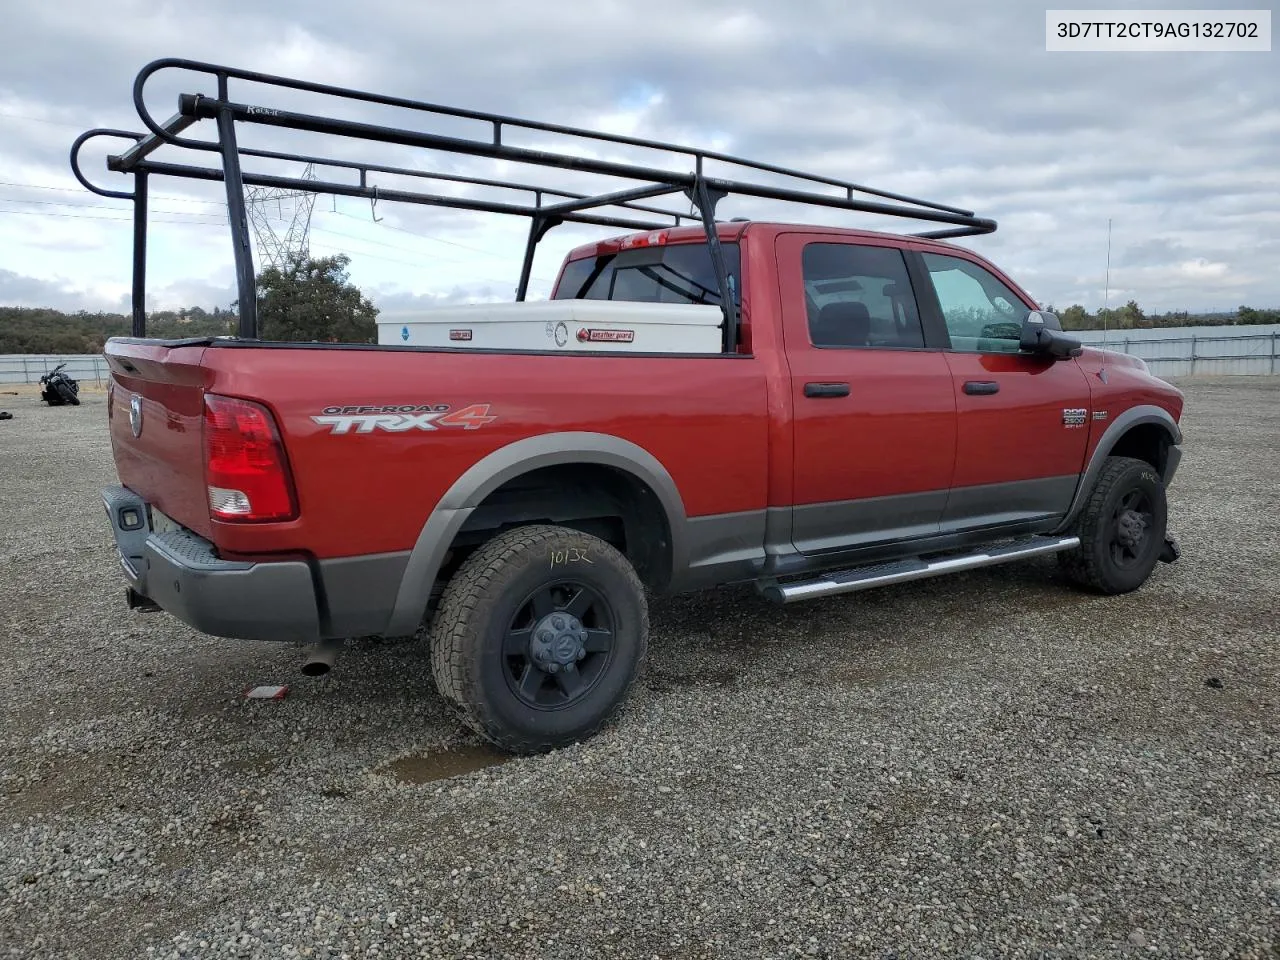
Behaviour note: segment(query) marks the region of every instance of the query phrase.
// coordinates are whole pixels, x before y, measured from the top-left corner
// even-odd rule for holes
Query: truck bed
[[[111,433],[121,481],[183,526],[200,533],[229,557],[303,550],[320,559],[409,550],[430,513],[456,480],[485,456],[518,440],[551,433],[603,431],[650,451],[671,474],[688,517],[762,509],[767,501],[767,416],[764,372],[753,357],[716,354],[702,357],[528,353],[319,344],[287,344],[213,339],[201,341],[111,340],[105,351],[115,380]],[[202,474],[199,418],[205,393],[258,400],[275,416],[297,492],[299,517],[283,523],[255,524],[210,521]],[[138,438],[129,429],[129,405],[133,395],[141,396],[144,427]]]

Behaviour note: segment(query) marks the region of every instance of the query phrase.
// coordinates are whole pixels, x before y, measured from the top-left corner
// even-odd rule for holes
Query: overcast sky
[[[71,139],[89,126],[140,128],[129,93],[137,70],[154,57],[183,56],[453,105],[709,147],[973,209],[1000,222],[996,235],[959,241],[994,259],[1042,303],[1102,305],[1108,217],[1114,219],[1110,301],[1136,299],[1149,310],[1280,306],[1280,53],[1045,53],[1045,7],[1017,1],[681,3],[474,0],[464,3],[206,0],[201,5],[143,0],[7,4],[0,79],[0,304],[126,309],[130,279],[130,205],[87,193],[73,181],[66,158]],[[350,253],[353,279],[385,309],[443,300],[511,297],[518,275],[524,220],[379,203],[376,224],[367,200],[319,198],[312,221],[312,251]],[[165,178],[153,183],[149,308],[227,305],[236,294],[221,185]],[[412,167],[492,174],[496,165],[393,148],[312,139],[251,127],[241,145],[285,145]],[[545,295],[565,249],[617,231],[561,226],[543,242],[532,292]],[[730,199],[718,212],[898,229],[894,221],[792,208],[772,209]],[[173,112],[178,91],[214,92],[196,78],[158,76],[148,103],[161,119]],[[105,149],[86,153],[88,171],[102,184],[127,190],[126,179],[105,171]],[[281,101],[233,85],[232,98],[268,105]],[[372,111],[367,118],[422,124],[412,117]],[[486,135],[481,128],[437,127],[458,135]],[[292,101],[299,108],[322,112],[317,102]]]

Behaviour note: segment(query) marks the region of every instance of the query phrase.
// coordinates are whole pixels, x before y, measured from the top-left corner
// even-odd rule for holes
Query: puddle
[[[488,746],[463,745],[450,749],[406,756],[388,765],[387,770],[402,782],[420,784],[446,779],[504,763],[513,758]]]

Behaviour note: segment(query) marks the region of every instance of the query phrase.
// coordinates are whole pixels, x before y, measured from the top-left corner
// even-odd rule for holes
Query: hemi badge
[[[620,330],[582,328],[577,332],[576,337],[579,342],[634,342],[634,330]]]
[[[452,341],[471,341],[473,337],[473,333],[471,329],[451,329],[449,332],[449,339]]]
[[[1099,410],[1092,413],[1093,420],[1097,421],[1106,420],[1109,415],[1108,411],[1103,410]]]

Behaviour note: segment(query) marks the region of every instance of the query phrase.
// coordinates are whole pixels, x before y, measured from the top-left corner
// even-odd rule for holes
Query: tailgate
[[[173,520],[208,538],[211,532],[202,447],[203,400],[208,374],[200,365],[206,346],[201,343],[183,345],[179,342],[112,340],[103,349],[110,367],[109,427],[114,457],[120,482]]]

